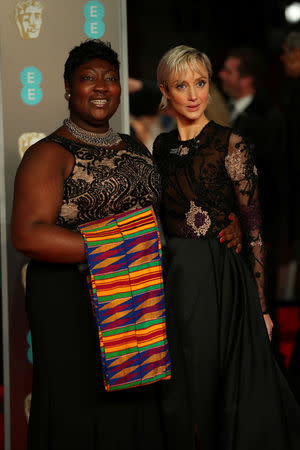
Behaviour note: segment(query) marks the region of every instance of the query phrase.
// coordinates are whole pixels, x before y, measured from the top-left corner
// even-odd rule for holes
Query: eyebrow
[[[199,74],[199,77],[195,78],[195,81],[202,79],[208,80],[208,76],[201,74]],[[183,77],[182,79],[176,79],[172,81],[171,80],[171,84],[174,84],[181,83],[185,81]]]

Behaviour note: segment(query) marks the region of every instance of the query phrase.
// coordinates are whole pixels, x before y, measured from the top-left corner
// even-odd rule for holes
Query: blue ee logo
[[[105,25],[102,19],[105,13],[105,9],[103,5],[99,1],[95,0],[92,0],[87,2],[84,6],[83,11],[86,21],[84,25],[84,31],[86,35],[90,38],[98,39],[104,34],[105,30]]]
[[[37,68],[32,66],[28,66],[22,70],[20,78],[23,85],[21,92],[21,97],[24,103],[31,105],[35,105],[39,103],[42,99],[43,93],[42,95],[42,90],[39,86],[42,80],[42,74]]]
[[[33,364],[33,360],[32,345],[31,332],[29,331],[27,335],[27,342],[29,347],[27,353],[27,357],[30,363]]]

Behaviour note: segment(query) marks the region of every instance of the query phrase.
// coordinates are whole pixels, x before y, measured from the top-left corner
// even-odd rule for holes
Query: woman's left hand
[[[228,248],[233,247],[235,247],[236,253],[240,253],[240,252],[242,248],[242,233],[240,223],[237,217],[234,213],[229,214],[229,219],[233,222],[230,224],[219,233],[220,242],[222,243],[226,241],[228,242],[227,245]]]
[[[272,336],[273,324],[272,320],[269,314],[265,314],[263,315],[266,326],[268,333],[269,338],[270,342],[272,340]]]

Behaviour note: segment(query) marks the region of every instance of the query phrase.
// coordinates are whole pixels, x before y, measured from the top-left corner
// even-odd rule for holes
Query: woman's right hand
[[[269,314],[265,314],[263,315],[264,319],[268,334],[270,342],[272,340],[272,336],[273,324],[272,320]]]
[[[11,229],[12,241],[17,250],[32,258],[49,262],[76,263],[85,261],[85,254],[83,240],[80,234],[55,225],[55,221],[62,205],[64,181],[71,172],[74,164],[73,156],[58,144],[47,142],[38,142],[28,149],[25,154],[16,174]]]

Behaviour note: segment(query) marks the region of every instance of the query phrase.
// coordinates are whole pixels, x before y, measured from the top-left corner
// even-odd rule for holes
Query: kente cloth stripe
[[[158,225],[153,209],[150,205],[145,208],[115,215],[79,226],[79,230],[83,236],[90,273],[89,280],[93,309],[96,319],[99,337],[101,362],[105,388],[107,391],[123,389],[151,383],[171,377],[171,367],[166,332],[164,292],[162,272],[162,256]]]

